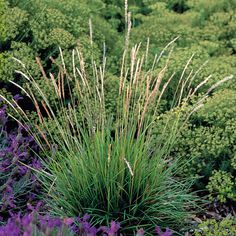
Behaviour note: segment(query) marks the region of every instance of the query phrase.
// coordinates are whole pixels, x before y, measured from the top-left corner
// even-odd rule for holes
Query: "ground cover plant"
[[[186,160],[192,158],[191,162],[189,162],[188,166],[183,173],[185,175],[199,176],[200,177],[197,184],[200,189],[205,187],[206,185],[212,198],[217,198],[220,202],[224,202],[235,199],[235,168],[234,164],[235,152],[235,111],[234,113],[235,105],[235,91],[227,89],[222,89],[220,93],[214,93],[212,97],[207,100],[207,102],[203,108],[194,114],[182,134],[182,137],[176,146],[173,150],[173,154],[181,157]]]
[[[35,236],[39,235],[46,236],[56,235],[67,236],[73,236],[77,235],[86,236],[94,236],[99,234],[106,235],[114,236],[119,235],[120,225],[119,223],[112,221],[109,226],[100,226],[96,228],[89,223],[90,215],[84,215],[83,217],[67,218],[62,219],[62,218],[51,217],[47,215],[45,216],[40,215],[37,211],[38,209],[33,208],[31,206],[29,207],[33,212],[23,215],[19,213],[11,216],[8,220],[7,224],[3,226],[0,226],[0,236],[11,235],[18,236],[22,235],[27,236]],[[157,226],[154,234],[158,236],[171,236],[172,234],[170,228],[163,231]],[[143,236],[145,232],[141,227],[135,234],[137,236]]]
[[[228,216],[230,217],[223,218],[221,221],[216,221],[215,219],[207,220],[206,221],[199,224],[199,228],[196,233],[195,235],[197,236],[204,235],[214,236],[229,235],[234,235],[236,232],[236,227],[235,223],[236,223],[235,219],[236,218]]]
[[[37,146],[32,137],[28,135],[28,134],[24,127],[20,126],[9,130],[10,123],[7,116],[7,105],[1,107],[0,112],[0,138],[1,142],[0,149],[0,185],[1,183],[0,192],[0,212],[1,220],[5,220],[10,216],[9,213],[12,212],[22,211],[23,214],[27,204],[28,203],[34,204],[33,203],[37,202],[37,195],[40,190],[40,186],[37,180],[35,175],[29,167],[32,167],[36,169],[41,169],[41,164],[33,152],[37,150]],[[20,99],[20,96],[14,96],[16,101]]]

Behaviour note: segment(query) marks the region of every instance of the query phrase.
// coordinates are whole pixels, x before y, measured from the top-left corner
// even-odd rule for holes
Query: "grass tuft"
[[[187,113],[182,112],[176,113],[176,118],[168,132],[164,129],[158,140],[161,140],[161,144],[154,145],[152,131],[158,124],[158,115],[161,99],[173,77],[165,78],[165,73],[168,68],[169,56],[165,56],[166,60],[163,69],[158,66],[163,54],[171,54],[175,39],[165,47],[160,56],[156,56],[151,68],[147,69],[146,65],[149,40],[144,55],[140,51],[140,44],[135,46],[130,50],[126,49],[123,54],[121,70],[117,92],[114,96],[116,106],[113,114],[109,114],[106,105],[106,95],[104,91],[106,60],[105,54],[102,62],[99,66],[92,60],[90,65],[92,69],[89,73],[82,54],[78,48],[72,52],[72,70],[67,70],[64,63],[62,50],[60,50],[62,65],[58,65],[58,76],[46,73],[41,65],[39,66],[44,78],[48,80],[57,97],[57,102],[50,104],[49,99],[37,82],[27,71],[19,73],[28,80],[29,85],[27,89],[22,89],[35,105],[39,120],[39,124],[35,125],[16,103],[12,108],[21,116],[20,122],[25,123],[34,127],[31,132],[41,148],[41,158],[44,165],[44,170],[40,171],[39,176],[44,188],[45,198],[53,214],[57,215],[76,216],[80,214],[89,213],[94,224],[106,224],[114,220],[121,222],[126,234],[135,230],[134,225],[145,228],[146,232],[151,232],[156,225],[172,227],[176,229],[180,228],[191,215],[191,210],[195,208],[198,200],[190,191],[193,179],[179,179],[178,174],[181,169],[180,162],[174,159],[170,163],[168,154],[178,135],[180,122],[188,119],[190,114],[202,106],[204,98],[195,103]],[[176,90],[175,102],[177,110],[184,111],[189,100],[196,93],[196,89],[189,89],[186,93],[186,88],[191,88],[191,75],[184,76],[191,59],[190,59],[185,67]],[[36,101],[33,91],[37,91],[42,101]],[[66,71],[73,71],[72,75]],[[166,119],[166,126],[170,122]],[[36,63],[40,64],[39,58]],[[78,66],[75,61],[79,61]]]

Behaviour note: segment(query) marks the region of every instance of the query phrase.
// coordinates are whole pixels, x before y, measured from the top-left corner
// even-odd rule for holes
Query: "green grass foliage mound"
[[[179,178],[182,167],[178,159],[174,159],[169,156],[170,151],[178,136],[180,126],[188,119],[190,114],[202,106],[202,101],[198,101],[186,112],[187,102],[194,94],[195,90],[190,91],[187,98],[182,99],[184,87],[189,81],[184,81],[177,91],[175,110],[180,112],[173,113],[175,118],[173,123],[168,120],[160,121],[158,114],[162,96],[165,92],[172,77],[166,82],[162,80],[169,64],[168,57],[163,68],[150,68],[144,67],[147,55],[139,53],[139,44],[131,49],[124,52],[118,86],[114,94],[115,106],[113,114],[107,106],[104,89],[106,58],[104,57],[101,66],[92,61],[92,74],[86,72],[86,65],[79,49],[72,51],[72,65],[73,77],[68,74],[64,62],[63,54],[61,52],[62,67],[58,66],[59,78],[43,71],[57,98],[51,106],[50,100],[40,87],[37,81],[28,73],[19,72],[29,83],[27,90],[21,89],[34,102],[38,119],[38,126],[23,112],[18,104],[11,105],[16,113],[21,115],[20,122],[25,122],[36,129],[31,129],[33,135],[42,149],[41,158],[45,168],[40,174],[45,193],[45,198],[52,213],[59,215],[76,216],[80,213],[90,213],[95,224],[103,224],[117,219],[128,233],[134,230],[133,225],[138,225],[150,232],[155,225],[168,226],[178,230],[184,225],[194,209],[198,200],[190,191],[194,178]],[[164,124],[168,129],[164,129],[158,136],[160,141],[153,145],[156,137],[152,134],[155,127]],[[171,43],[162,51],[172,52]],[[37,91],[40,103],[36,99],[33,91]],[[156,57],[156,65],[161,58]],[[80,59],[76,65],[76,57]]]

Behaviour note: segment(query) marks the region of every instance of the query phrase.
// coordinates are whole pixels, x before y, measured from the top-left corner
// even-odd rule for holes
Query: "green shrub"
[[[235,119],[235,112],[236,93],[232,90],[226,89],[215,93],[212,97],[208,98],[203,108],[195,113],[193,115],[188,125],[186,125],[181,134],[181,137],[175,147],[172,155],[179,157],[188,162],[187,166],[184,170],[183,174],[186,176],[196,176],[201,177],[198,182],[198,187],[204,189],[207,183],[211,193],[212,194],[222,201],[226,201],[226,198],[222,198],[221,194],[219,190],[221,187],[224,195],[233,200],[235,199],[235,184],[233,180],[235,177],[234,161],[235,157],[235,142],[236,138],[235,133],[236,124]],[[225,192],[223,185],[230,186]],[[228,181],[221,185],[219,181]]]
[[[236,169],[236,153],[233,157],[231,163],[231,165],[235,171]]]
[[[222,202],[226,202],[227,198],[228,199],[236,200],[236,183],[234,180],[233,176],[229,173],[228,172],[219,170],[220,171],[213,171],[212,175],[209,179],[209,182],[207,186],[207,189],[210,193],[210,199],[213,200],[215,195],[216,195],[219,201]]]
[[[202,223],[198,225],[198,229],[196,231],[194,235],[197,236],[232,236],[236,234],[236,221],[234,217],[226,217],[219,221],[214,220],[216,219],[211,219],[207,220]]]
[[[236,36],[235,11],[236,7],[234,1],[219,0],[221,1],[210,1],[206,3],[205,1],[166,1],[145,1],[145,6],[152,10],[149,14],[140,16],[142,23],[133,29],[131,36],[133,42],[145,41],[148,36],[150,39],[150,58],[161,51],[162,47],[176,36],[180,37],[175,46],[176,48],[171,56],[171,62],[168,69],[167,78],[171,74],[175,72],[173,83],[166,94],[167,104],[175,92],[176,85],[182,72],[181,69],[193,53],[194,55],[189,67],[184,76],[186,79],[193,68],[196,72],[204,61],[209,61],[201,70],[197,77],[193,81],[193,87],[208,76],[212,75],[207,84],[199,91],[203,91],[208,87],[220,80],[227,75],[236,73],[235,67],[236,63],[234,44],[234,39]],[[170,10],[170,5],[177,5],[183,7],[186,3],[188,9],[181,14],[179,14]],[[225,88],[235,89],[235,82],[224,83]]]
[[[36,80],[37,79],[47,93],[47,81],[42,77],[40,72],[37,68],[36,57],[41,57],[42,65],[47,68],[47,75],[51,72],[55,72],[55,65],[51,62],[50,57],[53,57],[56,61],[60,61],[58,46],[64,49],[64,54],[65,64],[71,63],[71,49],[79,45],[83,48],[84,60],[90,62],[91,56],[98,61],[102,56],[102,45],[106,41],[106,51],[114,56],[109,58],[108,65],[113,74],[114,63],[122,48],[118,32],[105,19],[107,12],[102,10],[105,10],[105,5],[101,0],[97,0],[92,3],[88,0],[81,1],[79,2],[75,0],[68,2],[55,0],[51,1],[44,0],[28,1],[21,0],[19,1],[7,1],[1,0],[0,5],[0,76],[0,83],[6,90],[14,95],[15,91],[7,82],[8,80],[17,81],[20,85],[27,86],[21,76],[15,74],[15,70],[19,69],[19,65],[11,57],[15,57],[23,62]],[[92,21],[92,29],[93,45],[90,44],[89,19]],[[51,100],[57,98],[52,95]]]

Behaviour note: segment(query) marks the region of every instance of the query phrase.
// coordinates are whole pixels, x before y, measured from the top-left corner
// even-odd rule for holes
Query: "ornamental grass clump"
[[[64,63],[63,54],[60,49],[61,65],[52,60],[59,67],[57,76],[46,73],[40,64],[40,68],[45,79],[57,96],[57,102],[50,104],[47,96],[27,70],[22,61],[23,71],[16,71],[28,81],[28,87],[24,88],[13,82],[34,103],[39,119],[39,124],[33,123],[19,105],[6,99],[5,100],[21,118],[17,121],[35,127],[30,131],[41,149],[40,155],[44,168],[37,171],[44,189],[45,199],[53,215],[74,217],[82,213],[91,215],[91,221],[93,225],[107,224],[113,220],[121,222],[121,232],[127,235],[136,231],[135,224],[140,228],[144,228],[147,233],[153,232],[156,225],[163,227],[169,227],[179,230],[190,216],[198,200],[190,191],[193,179],[179,179],[178,174],[182,167],[177,160],[169,157],[169,152],[177,137],[183,121],[187,119],[194,111],[201,107],[203,101],[207,94],[187,110],[188,101],[204,83],[203,81],[196,89],[187,90],[196,75],[192,71],[185,77],[187,66],[182,73],[173,103],[176,104],[175,116],[167,135],[168,118],[165,122],[165,126],[155,146],[152,131],[158,124],[158,114],[162,96],[173,76],[166,78],[165,73],[168,69],[168,56],[172,51],[174,40],[166,46],[160,56],[156,56],[152,66],[147,68],[148,44],[145,54],[140,53],[140,43],[130,50],[126,49],[123,54],[119,85],[114,96],[116,107],[113,115],[106,111],[106,95],[104,91],[104,83],[106,76],[106,57],[104,53],[100,67],[92,59],[90,65],[86,65],[80,47],[72,51],[72,68],[68,70]],[[159,63],[164,53],[166,62],[161,69]],[[35,100],[36,91],[41,100]],[[68,71],[73,71],[71,75]]]

